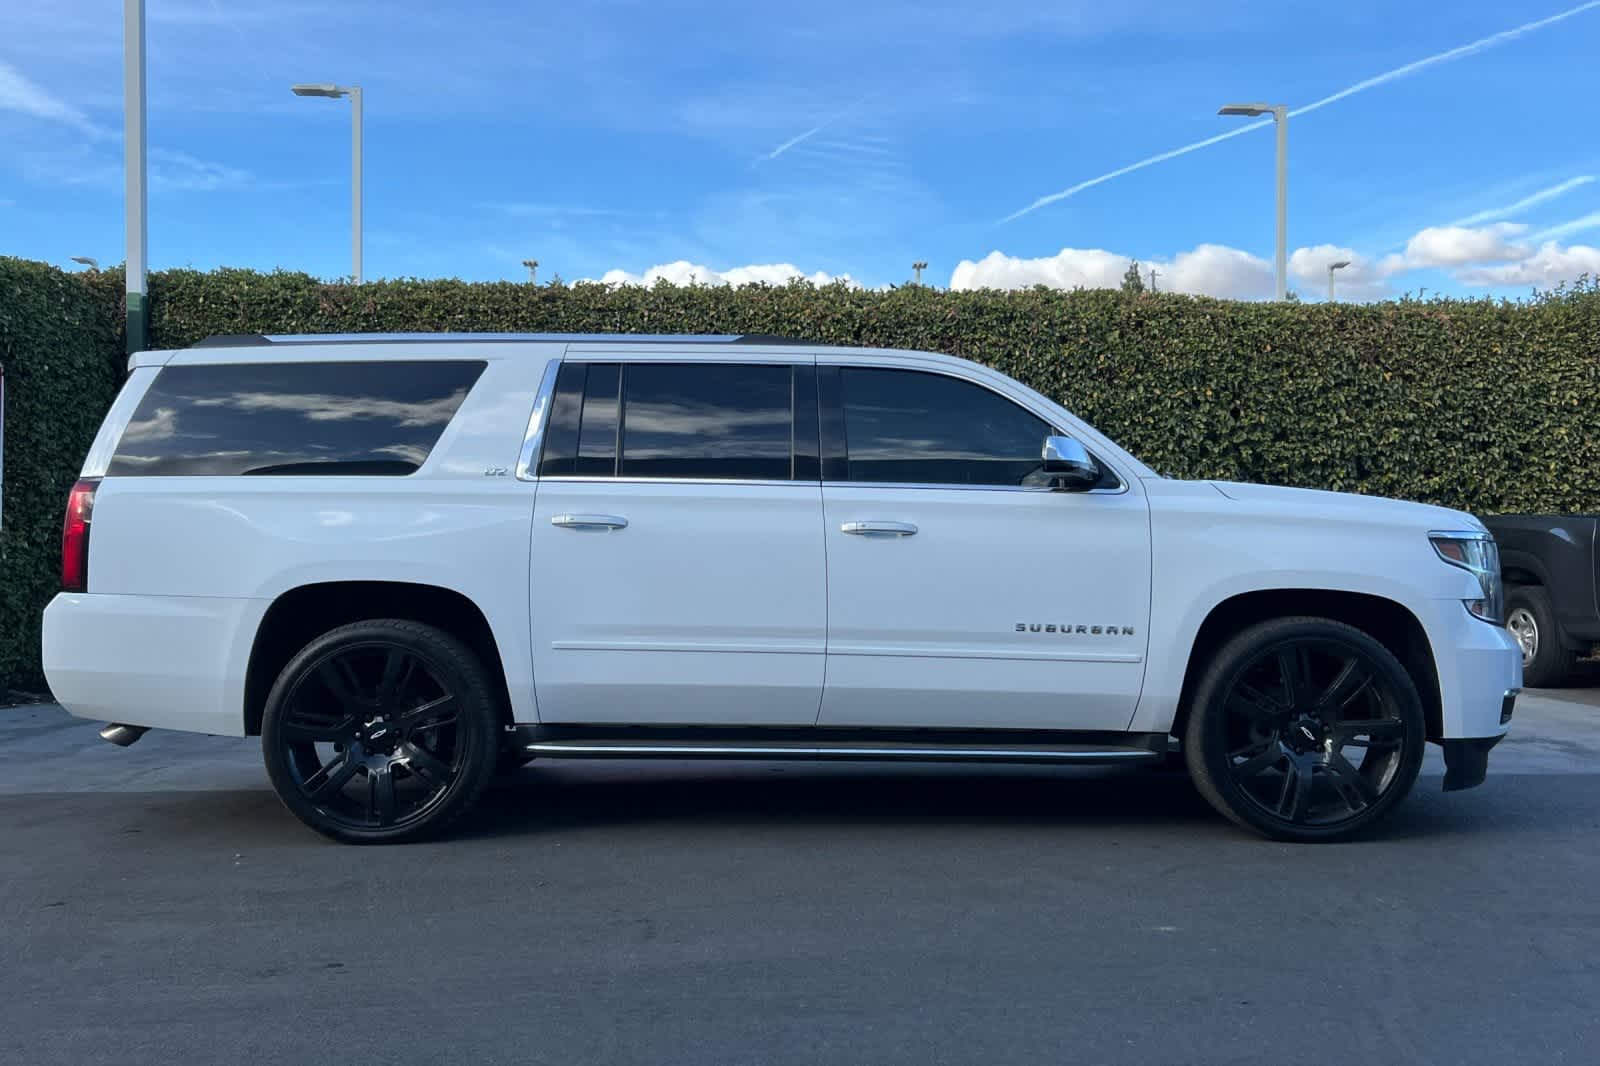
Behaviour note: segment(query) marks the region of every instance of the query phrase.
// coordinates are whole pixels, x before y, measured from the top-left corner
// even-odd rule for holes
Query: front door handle
[[[844,523],[840,527],[842,533],[873,537],[908,537],[917,533],[918,527],[912,523],[880,521],[853,521]]]
[[[558,527],[579,530],[619,530],[628,527],[627,519],[620,516],[601,514],[577,514],[563,513],[551,517],[551,524]]]

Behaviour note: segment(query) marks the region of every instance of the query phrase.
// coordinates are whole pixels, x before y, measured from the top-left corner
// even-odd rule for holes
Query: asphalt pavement
[[[1414,794],[1379,836],[1354,844],[1294,847],[1247,837],[1210,811],[1182,775],[1149,770],[766,764],[538,764],[495,784],[478,815],[450,840],[401,848],[342,848],[304,830],[268,792],[256,742],[155,733],[120,751],[50,704],[0,711],[0,1063],[791,1063],[1593,1063],[1600,1040],[1600,689],[1524,695],[1512,737],[1495,751],[1484,787],[1444,795],[1436,752]]]

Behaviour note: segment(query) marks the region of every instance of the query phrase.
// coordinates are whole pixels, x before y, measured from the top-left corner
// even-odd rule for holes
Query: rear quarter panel
[[[529,353],[526,345],[512,358],[490,358],[489,365],[422,467],[406,477],[106,477],[97,492],[90,548],[90,594],[135,597],[210,598],[238,602],[239,635],[224,643],[228,661],[211,666],[225,681],[220,708],[242,725],[243,683],[255,629],[270,602],[296,587],[319,582],[369,580],[436,585],[462,594],[479,606],[494,632],[517,721],[535,721],[529,638],[529,539],[535,486],[512,477],[541,373],[558,351]],[[170,646],[164,654],[181,656],[184,649]]]

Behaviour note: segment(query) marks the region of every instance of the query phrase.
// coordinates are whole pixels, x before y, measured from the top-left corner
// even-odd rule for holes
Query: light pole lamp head
[[[348,95],[350,89],[331,83],[298,83],[291,86],[291,90],[295,95],[305,97],[319,97],[336,98]]]
[[[1267,115],[1277,118],[1286,116],[1288,108],[1284,105],[1275,105],[1267,103],[1237,103],[1225,105],[1219,109],[1218,115],[1230,116],[1255,117]]]
[[[527,268],[532,269],[537,268],[540,262],[536,259],[522,259],[522,265]]]
[[[95,258],[86,256],[71,256],[71,261],[84,265],[95,271],[100,270],[98,262]]]

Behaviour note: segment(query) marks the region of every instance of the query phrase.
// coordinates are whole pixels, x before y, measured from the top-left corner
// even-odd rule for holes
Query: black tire
[[[283,802],[306,826],[345,843],[400,843],[438,835],[476,801],[494,773],[498,751],[498,717],[492,680],[475,655],[459,640],[433,627],[405,620],[382,619],[351,623],[316,638],[289,661],[269,692],[262,723],[263,757],[270,779]]]
[[[1524,684],[1530,687],[1557,687],[1569,681],[1575,669],[1577,656],[1566,648],[1547,593],[1542,586],[1514,586],[1507,593],[1507,628],[1522,649]]]
[[[1425,715],[1414,683],[1396,658],[1372,637],[1354,627],[1327,619],[1305,617],[1279,619],[1252,625],[1218,649],[1196,687],[1183,741],[1187,764],[1196,787],[1217,810],[1241,826],[1277,840],[1326,843],[1362,833],[1386,816],[1409,792],[1420,770],[1425,744]],[[1345,755],[1347,747],[1362,751],[1358,762]]]

